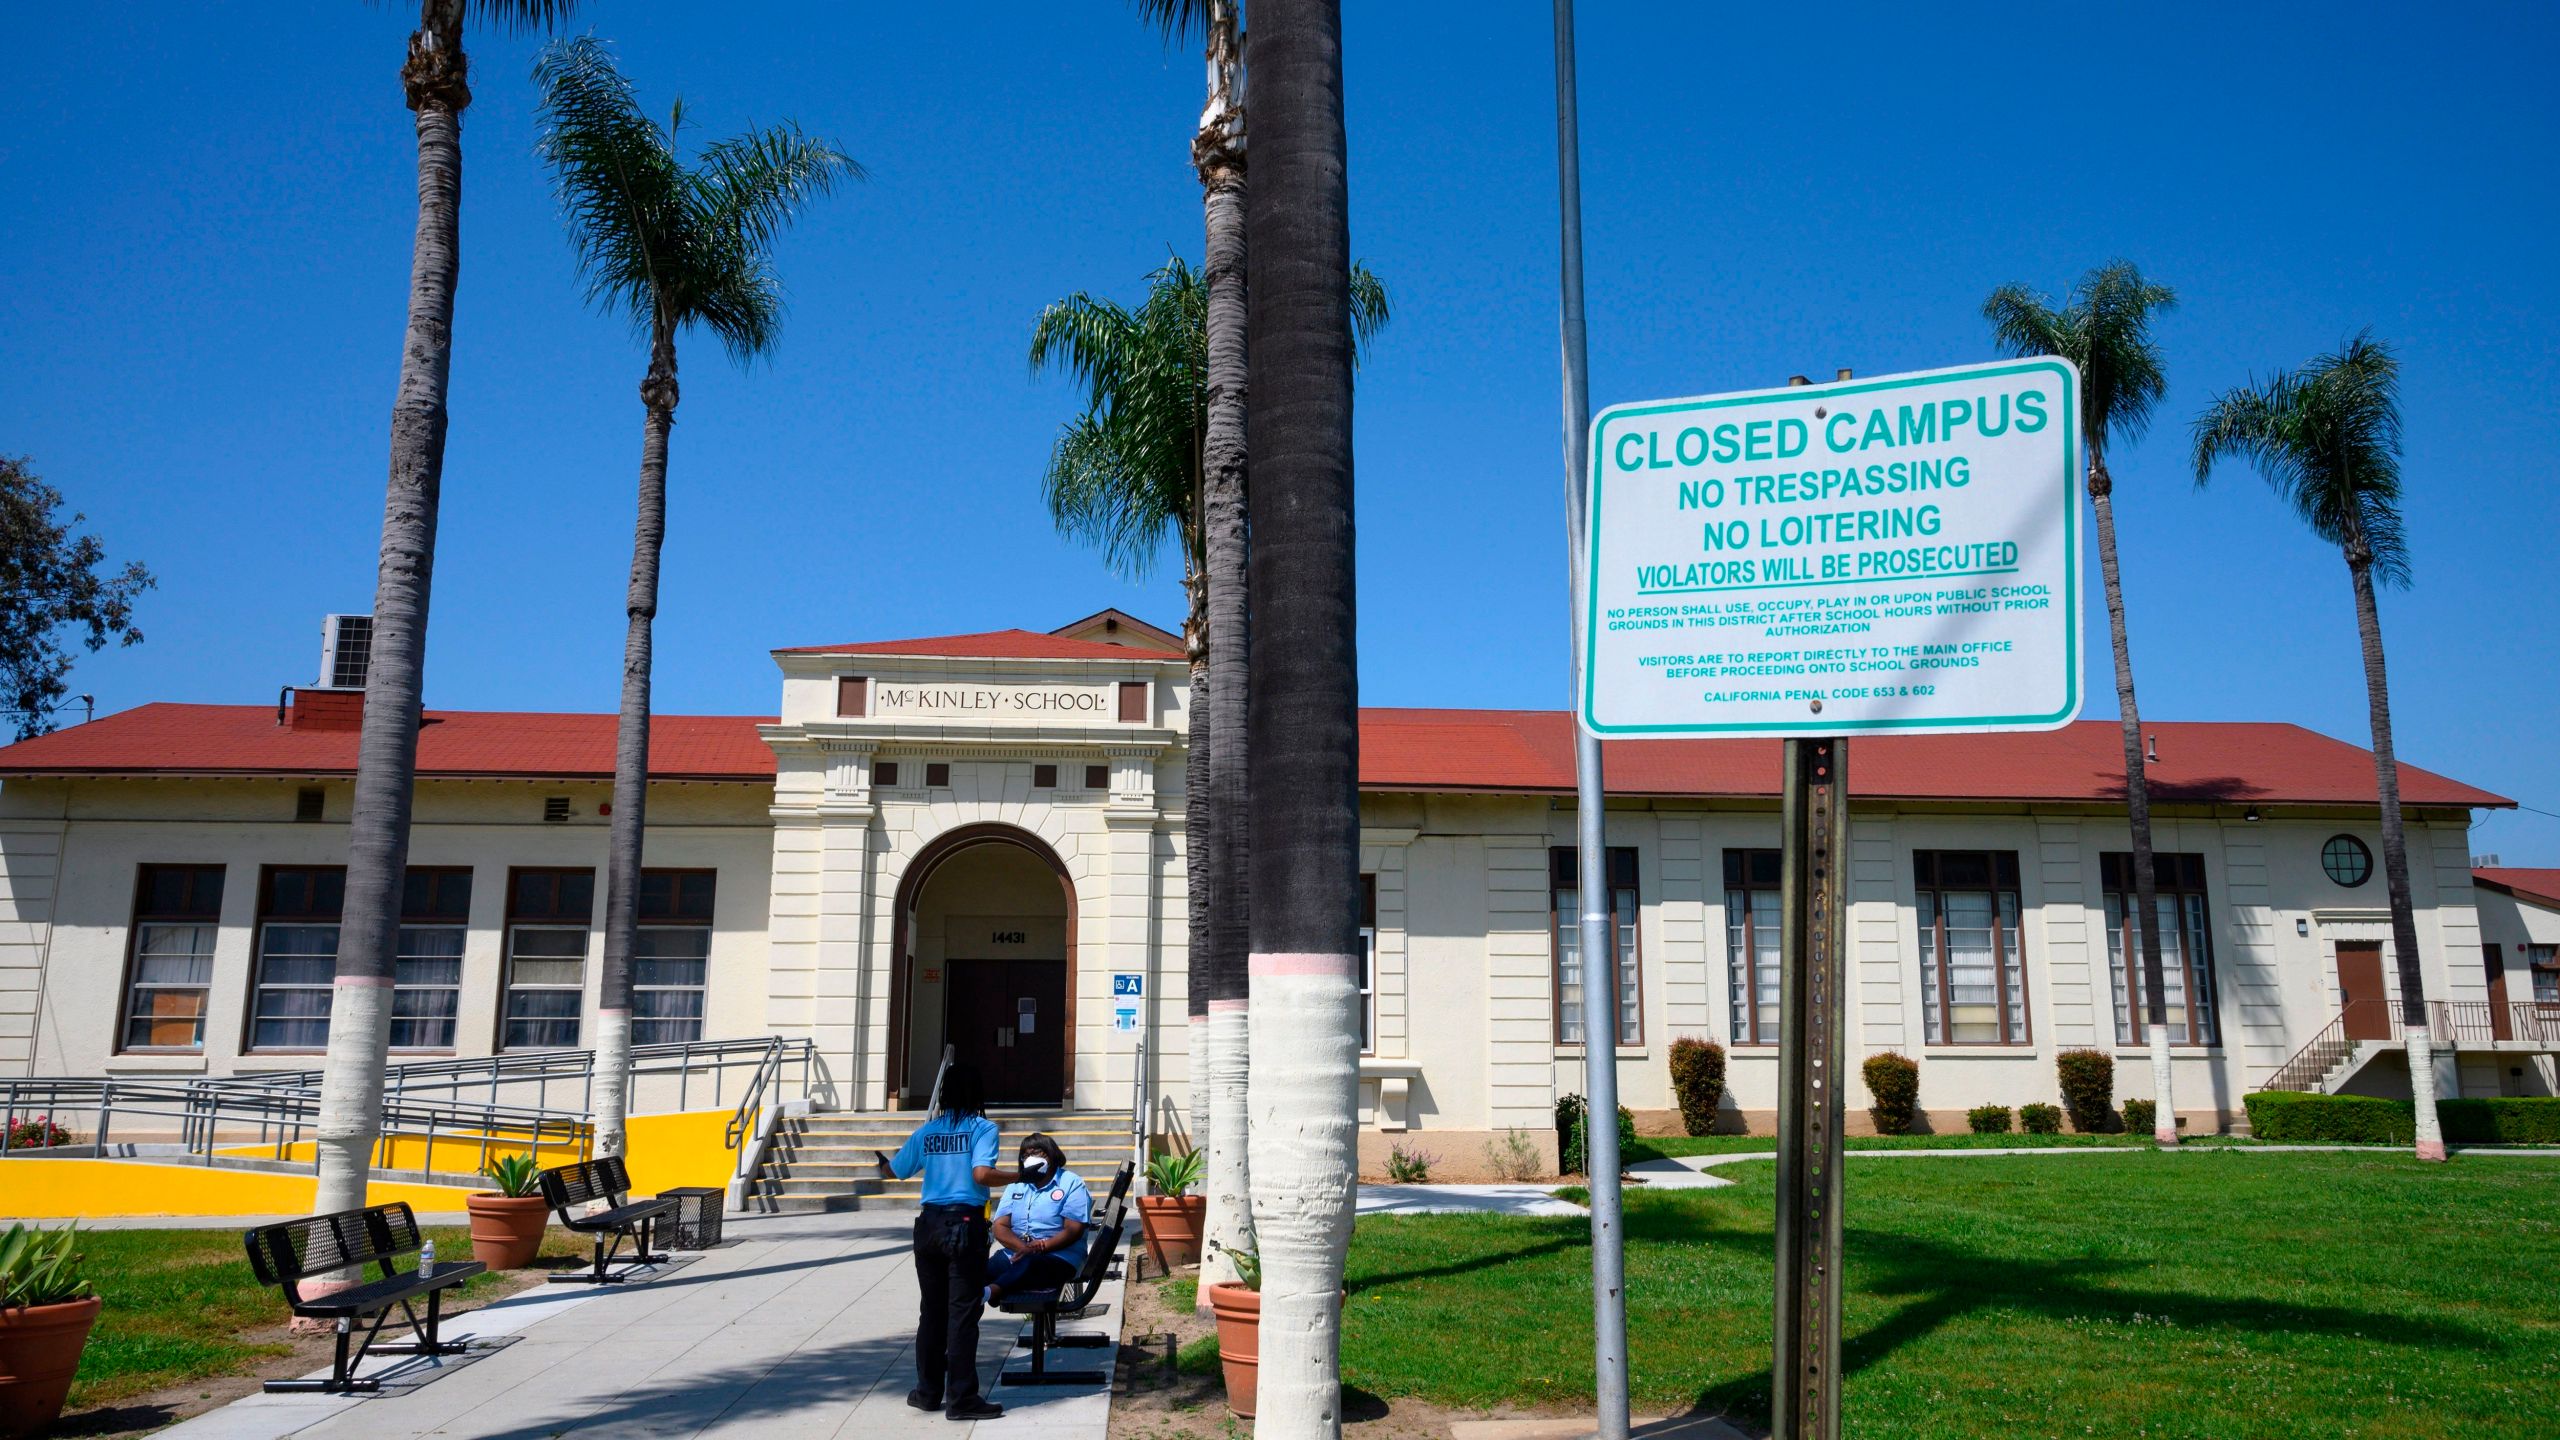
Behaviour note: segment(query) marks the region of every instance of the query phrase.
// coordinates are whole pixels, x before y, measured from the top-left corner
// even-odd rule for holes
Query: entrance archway
[[[986,1078],[990,1103],[1063,1106],[1072,1102],[1075,1053],[1076,905],[1072,880],[1059,856],[1038,837],[1012,825],[985,823],[957,828],[931,841],[905,870],[895,898],[897,960],[892,972],[889,1086],[897,1104],[922,1104],[945,1044]]]

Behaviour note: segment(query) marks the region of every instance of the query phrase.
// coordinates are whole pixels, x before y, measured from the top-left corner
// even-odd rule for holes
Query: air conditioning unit
[[[368,677],[374,618],[368,614],[331,614],[324,617],[323,649],[315,688],[350,690],[364,690]]]

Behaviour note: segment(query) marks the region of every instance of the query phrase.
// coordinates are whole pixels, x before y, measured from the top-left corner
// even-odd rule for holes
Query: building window
[[[2029,1041],[2020,922],[2018,863],[2015,852],[1922,851],[1915,854],[1925,1028],[1931,1042],[1943,1044],[2023,1044]]]
[[[948,763],[937,762],[926,764],[926,787],[931,788],[948,788],[951,783],[951,768]]]
[[[505,988],[501,1013],[501,1048],[566,1048],[578,1045],[594,880],[592,869],[515,869],[509,875]]]
[[[1728,849],[1723,852],[1728,940],[1729,1002],[1734,1045],[1775,1045],[1780,1039],[1782,935],[1781,851],[1773,849]]]
[[[2165,852],[2154,856],[2155,900],[2162,951],[2163,988],[2173,1043],[2207,1045],[2218,1043],[2211,935],[2202,855]],[[2148,1010],[2139,928],[2128,938],[2124,921],[2134,906],[2133,858],[2129,853],[2111,852],[2100,856],[2109,959],[2119,1043],[2131,1044],[2145,1042]],[[2187,997],[2198,997],[2192,1009]]]
[[[1144,724],[1149,717],[1149,685],[1145,682],[1120,682],[1118,686],[1118,716],[1121,723]]]
[[[1054,764],[1038,764],[1033,767],[1032,782],[1035,789],[1055,789],[1058,778],[1058,767]]]
[[[262,870],[260,897],[256,975],[250,1014],[249,1048],[253,1050],[317,1051],[326,1048],[344,888],[344,868],[337,866],[274,866]]]
[[[1571,1045],[1584,1044],[1583,969],[1580,956],[1580,911],[1576,851],[1568,846],[1551,849],[1551,936],[1554,959],[1554,993],[1557,1043]],[[1618,982],[1617,1007],[1620,1045],[1642,1044],[1641,977],[1637,918],[1639,910],[1636,850],[1614,846],[1606,851],[1614,969]]]
[[[846,675],[837,677],[837,695],[836,714],[842,718],[863,718],[867,710],[867,683],[865,677]]]
[[[1377,947],[1377,876],[1364,873],[1361,877],[1361,911],[1359,971],[1361,1054],[1374,1053],[1376,1032],[1374,989]]]
[[[326,790],[315,787],[308,787],[297,790],[295,816],[297,822],[319,822],[325,818]]]
[[[402,919],[395,962],[395,983],[389,1043],[393,1049],[448,1051],[455,1049],[461,971],[471,892],[471,871],[467,868],[411,867],[405,874]]]
[[[716,887],[716,871],[704,870],[644,870],[638,904],[639,925],[632,962],[633,1011],[631,1040],[634,1045],[699,1041],[703,1037],[708,961]]]
[[[2324,844],[2321,855],[2322,868],[2331,880],[2342,887],[2353,888],[2360,886],[2370,877],[2372,866],[2371,850],[2355,836],[2341,834],[2331,838]]]
[[[1087,765],[1085,769],[1085,787],[1089,790],[1100,792],[1108,790],[1110,785],[1110,768],[1106,765]]]
[[[875,786],[883,788],[894,788],[898,786],[900,771],[898,761],[875,762],[873,775]]]
[[[2524,947],[2529,969],[2533,1000],[2538,1004],[2560,1004],[2560,946],[2528,944]]]
[[[132,947],[120,1049],[127,1050],[200,1052],[224,885],[224,867],[217,865],[145,865],[138,868],[132,931]]]

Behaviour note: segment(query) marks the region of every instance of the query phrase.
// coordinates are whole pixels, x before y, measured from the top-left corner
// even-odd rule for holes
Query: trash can
[[[672,1198],[679,1202],[668,1245],[673,1250],[707,1250],[720,1244],[726,1192],[720,1187],[679,1187],[660,1192],[657,1198]]]

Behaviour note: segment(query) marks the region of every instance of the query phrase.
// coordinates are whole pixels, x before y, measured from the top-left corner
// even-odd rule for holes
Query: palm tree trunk
[[[1210,719],[1217,740],[1207,770],[1204,810],[1213,821],[1207,842],[1208,950],[1211,1109],[1207,1212],[1198,1305],[1207,1309],[1209,1285],[1236,1279],[1235,1255],[1255,1250],[1249,1146],[1249,882],[1247,841],[1249,634],[1246,437],[1247,309],[1243,114],[1235,102],[1236,45],[1234,5],[1213,0],[1209,44],[1211,95],[1193,151],[1204,189],[1206,320],[1206,420],[1203,450]]]
[[[650,368],[640,388],[645,414],[634,545],[626,598],[626,635],[608,854],[605,931],[595,1043],[594,1147],[598,1155],[625,1154],[631,1068],[632,974],[644,856],[653,655],[653,623],[658,604],[660,557],[665,530],[666,474],[672,417],[679,399],[673,331],[663,320],[654,329]]]
[[[1209,991],[1207,935],[1210,911],[1207,830],[1212,826],[1206,794],[1207,772],[1215,742],[1210,716],[1208,671],[1204,644],[1195,638],[1190,642],[1189,703],[1185,772],[1187,944],[1186,963],[1188,1106],[1188,1137],[1191,1148],[1205,1150],[1212,1141],[1211,1043],[1207,1009]],[[1188,590],[1202,581],[1196,575],[1185,585]]]
[[[2360,533],[2351,535],[2347,546],[2368,695],[2383,844],[2383,855],[2393,948],[2397,964],[2403,1028],[2415,1104],[2415,1153],[2420,1160],[2441,1161],[2446,1157],[2436,1105],[2436,1085],[2411,891],[2389,702],[2385,657],[2369,555]]]
[[[1268,1440],[1336,1440],[1341,1426],[1339,1295],[1356,1191],[1358,840],[1357,715],[1349,259],[1339,0],[1258,0],[1252,44],[1257,173],[1247,198],[1251,564],[1250,736],[1250,1162],[1262,1274],[1258,1434]]]
[[[2170,1042],[2167,1025],[2161,937],[2159,932],[2154,852],[2146,769],[2112,512],[2112,483],[2101,450],[2091,447],[2089,487],[2095,518],[2121,721],[2135,888],[2124,933],[2128,944],[2138,939],[2141,949],[2144,1012],[2155,1101],[2155,1141],[2164,1147],[2177,1144]],[[2189,995],[2190,1015],[2204,997]],[[2135,998],[2127,995],[2129,1014]]]
[[[403,79],[416,120],[419,200],[408,316],[392,427],[372,641],[348,839],[348,864],[315,1148],[317,1214],[357,1208],[366,1204],[372,1154],[378,1140],[415,777],[424,656],[445,439],[461,179],[460,115],[469,102],[459,0],[447,0],[412,37]]]

